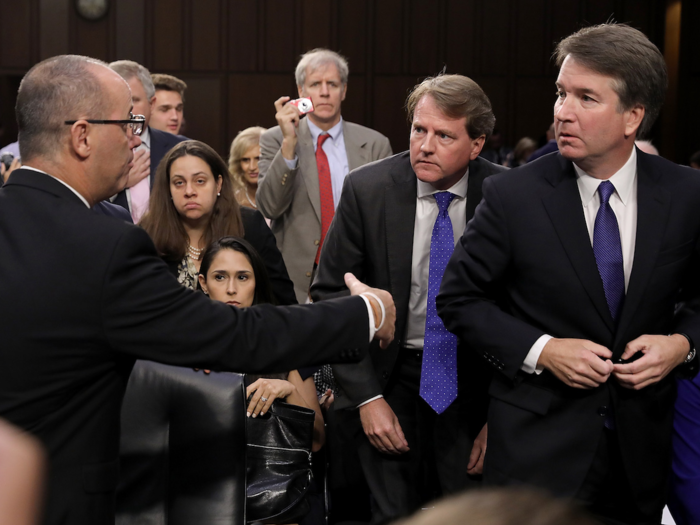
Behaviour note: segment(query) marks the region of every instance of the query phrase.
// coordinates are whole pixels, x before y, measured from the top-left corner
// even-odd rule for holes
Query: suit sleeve
[[[223,304],[179,285],[158,257],[147,233],[137,228],[129,228],[115,245],[102,285],[101,316],[105,340],[112,351],[169,364],[253,373],[283,372],[306,366],[358,360],[364,356],[369,336],[368,313],[364,300],[359,297],[348,297],[314,305],[279,307],[263,305],[240,309]]]
[[[511,379],[515,378],[532,346],[544,332],[512,316],[503,309],[505,305],[501,302],[510,264],[514,255],[511,251],[506,213],[493,180],[487,178],[483,184],[483,199],[457,245],[445,271],[437,301],[437,309],[447,328],[492,363],[500,364],[499,370]]]
[[[260,140],[261,154],[259,166],[259,175],[258,188],[256,194],[256,204],[265,217],[272,219],[276,219],[285,213],[291,205],[294,194],[294,182],[299,170],[299,161],[295,169],[289,170],[281,151],[282,137],[278,129],[272,129],[262,135]]]
[[[344,296],[349,294],[344,282],[344,273],[351,272],[361,281],[365,281],[367,277],[365,269],[365,233],[361,214],[353,185],[353,177],[345,177],[341,198],[332,223],[324,242],[315,278],[310,290],[313,301],[322,301],[331,298]],[[335,379],[345,395],[336,401],[336,408],[354,407],[363,402],[383,393],[370,356],[368,353],[359,363],[350,365],[336,365],[332,366]]]
[[[247,208],[241,208],[245,225],[245,238],[259,253],[265,264],[275,296],[279,304],[286,305],[297,304],[293,283],[289,277],[282,255],[277,247],[275,237],[267,225],[262,215],[257,211]]]

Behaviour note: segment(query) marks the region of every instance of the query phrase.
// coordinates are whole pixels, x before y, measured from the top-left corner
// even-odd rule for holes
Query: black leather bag
[[[311,409],[290,404],[277,400],[272,405],[271,409],[263,416],[247,418],[246,429],[247,436],[246,519],[248,523],[280,524],[295,523],[309,511],[309,505],[305,497],[312,480],[311,461],[311,452],[315,412]]]

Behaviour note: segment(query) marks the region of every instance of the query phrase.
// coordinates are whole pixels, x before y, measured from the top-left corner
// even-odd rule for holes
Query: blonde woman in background
[[[259,173],[258,164],[260,157],[260,148],[259,143],[261,134],[267,129],[257,126],[240,131],[231,144],[228,166],[233,177],[236,199],[241,206],[257,209],[256,200],[256,193]]]

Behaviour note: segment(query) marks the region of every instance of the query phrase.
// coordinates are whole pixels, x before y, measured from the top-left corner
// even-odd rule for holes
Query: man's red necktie
[[[326,139],[330,138],[330,134],[320,134],[318,138],[316,152],[316,158],[319,181],[321,212],[321,236],[315,260],[316,264],[318,264],[321,248],[334,215],[334,203],[332,186],[330,168],[327,156],[322,147]]]

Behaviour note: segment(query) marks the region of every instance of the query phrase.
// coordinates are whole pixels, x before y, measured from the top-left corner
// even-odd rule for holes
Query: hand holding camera
[[[296,127],[298,126],[300,118],[305,114],[313,111],[313,105],[311,99],[305,98],[290,100],[291,97],[284,96],[274,102],[276,113],[275,117],[283,135],[282,151],[283,157],[289,160],[293,160],[295,156],[294,150],[297,142]]]

